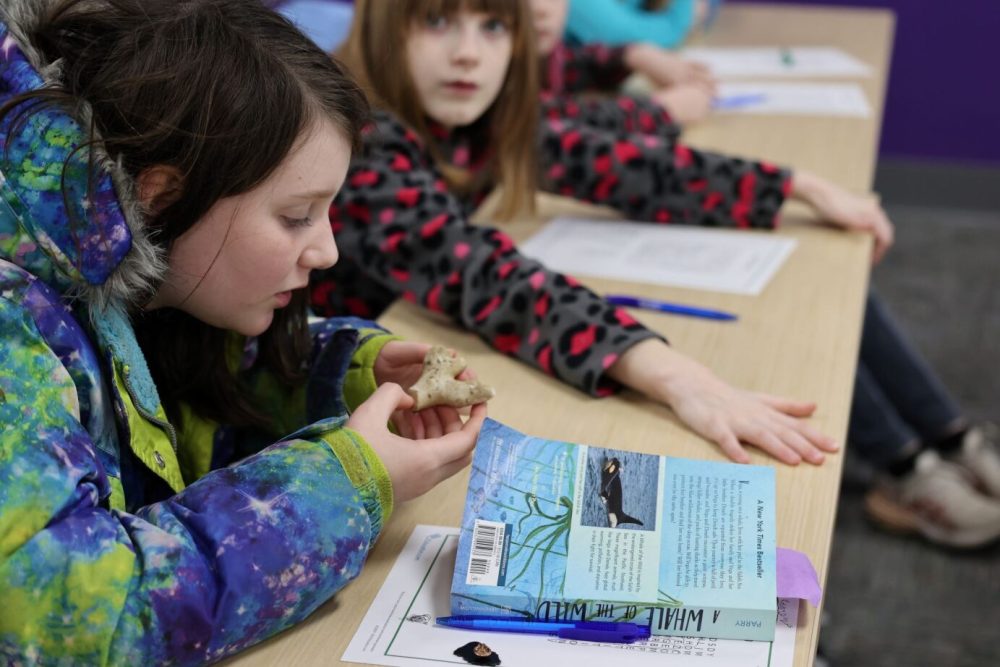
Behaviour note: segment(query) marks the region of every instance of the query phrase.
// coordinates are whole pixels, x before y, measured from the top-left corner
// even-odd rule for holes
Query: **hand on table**
[[[712,112],[712,103],[714,96],[714,88],[701,83],[689,83],[662,89],[651,94],[651,98],[666,109],[672,120],[681,125],[687,125],[698,122],[706,118]]]
[[[625,55],[626,65],[632,70],[645,76],[657,88],[688,84],[702,84],[714,88],[715,79],[708,67],[701,63],[683,58],[680,54],[646,43],[636,43],[627,47]]]
[[[877,200],[869,196],[865,197],[856,195],[831,182],[807,172],[798,172],[793,175],[792,194],[811,205],[825,221],[847,230],[867,232],[874,237],[873,263],[879,263],[894,242],[894,227]]]
[[[742,463],[750,462],[744,445],[755,446],[787,464],[796,465],[804,460],[817,466],[825,461],[824,452],[838,451],[835,441],[821,433],[805,421],[815,410],[815,404],[735,388],[715,376],[709,369],[677,352],[659,340],[649,339],[630,347],[609,370],[611,377],[671,407],[681,421],[698,434],[716,443],[731,460]]]

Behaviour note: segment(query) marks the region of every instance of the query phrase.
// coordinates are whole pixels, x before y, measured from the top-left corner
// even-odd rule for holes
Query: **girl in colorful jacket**
[[[324,53],[258,0],[59,0],[25,0],[0,7],[0,591],[0,662],[7,664],[201,664],[234,653],[300,621],[357,575],[396,502],[419,495],[466,464],[486,408],[477,405],[466,423],[452,409],[434,409],[403,418],[412,401],[399,388],[415,380],[426,346],[395,340],[372,323],[354,319],[327,320],[308,327],[303,295],[310,270],[332,266],[338,256],[325,214],[346,173],[353,145],[369,113],[361,91]]]

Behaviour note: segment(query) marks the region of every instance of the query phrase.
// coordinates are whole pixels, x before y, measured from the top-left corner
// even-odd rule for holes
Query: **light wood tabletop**
[[[786,207],[779,233],[797,238],[798,246],[763,293],[753,297],[581,278],[599,293],[620,291],[737,312],[740,321],[727,323],[632,311],[643,323],[667,336],[672,344],[737,387],[817,401],[819,407],[812,423],[841,442],[845,439],[868,272],[869,239],[837,232],[815,224],[803,208]],[[861,85],[874,112],[870,118],[774,117],[720,114],[685,133],[685,143],[813,171],[859,193],[871,188],[894,23],[889,11],[733,4],[725,5],[711,33],[694,41],[701,46],[836,46],[872,66],[872,77],[853,80]],[[715,447],[680,425],[668,409],[629,392],[611,398],[593,399],[487,347],[480,339],[407,303],[398,302],[379,321],[407,339],[445,344],[462,352],[480,377],[496,387],[498,395],[489,405],[490,416],[528,434],[589,444],[694,458],[724,459]],[[468,476],[465,471],[421,498],[397,508],[360,576],[302,624],[232,660],[230,664],[304,666],[337,664],[415,523],[458,526],[462,514]],[[777,464],[777,544],[807,553],[825,583],[843,459],[834,454],[821,468],[803,464],[795,468]],[[553,197],[541,197],[538,219],[504,226],[516,239],[523,240],[544,220],[558,214],[608,216],[608,212]],[[801,603],[794,665],[811,665],[817,643],[819,610]],[[754,463],[774,464],[768,457],[753,452]]]

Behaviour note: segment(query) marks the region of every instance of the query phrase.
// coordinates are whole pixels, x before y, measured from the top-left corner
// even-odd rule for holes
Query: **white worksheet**
[[[712,229],[619,221],[607,221],[555,218],[520,247],[523,254],[537,259],[551,269],[564,273],[738,294],[755,295],[760,293],[797,245],[794,239],[766,232]]]
[[[777,627],[774,642],[658,637],[632,644],[608,644],[564,640],[553,637],[452,629],[434,625],[434,618],[450,614],[449,596],[458,538],[458,528],[417,525],[343,656],[344,661],[398,666],[439,667],[443,664],[467,665],[452,651],[470,641],[485,642],[499,654],[503,666],[548,665],[572,665],[576,667],[621,667],[668,664],[672,667],[784,667],[792,665],[798,600],[779,600]]]
[[[737,113],[771,115],[795,115],[836,116],[866,118],[871,115],[871,108],[861,87],[852,83],[784,83],[762,82],[723,82],[718,85],[717,97],[724,106],[716,109],[716,113]],[[724,104],[726,100],[742,100],[745,102],[728,106]]]
[[[705,63],[719,79],[747,77],[867,77],[871,75],[871,67],[842,50],[824,47],[767,47],[763,48],[688,48],[681,52],[685,58]]]

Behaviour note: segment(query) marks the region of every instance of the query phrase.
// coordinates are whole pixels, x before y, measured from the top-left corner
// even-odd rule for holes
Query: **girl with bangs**
[[[520,254],[511,238],[499,229],[471,224],[468,217],[497,183],[503,183],[498,217],[509,218],[532,211],[538,175],[537,140],[541,128],[543,146],[558,143],[560,156],[545,153],[546,189],[587,200],[582,176],[570,168],[562,183],[580,179],[580,187],[561,184],[552,172],[587,150],[576,135],[538,122],[538,64],[528,0],[401,0],[391,3],[361,0],[355,4],[354,25],[341,55],[375,102],[375,123],[364,133],[365,149],[354,157],[345,184],[330,210],[331,223],[345,256],[332,270],[312,274],[312,303],[315,311],[375,317],[399,297],[447,315],[498,349],[595,396],[606,396],[623,384],[671,407],[690,428],[718,444],[732,460],[749,461],[741,441],[761,448],[788,463],[821,463],[836,444],[803,421],[816,409],[813,404],[731,388],[704,367],[673,349],[658,335],[574,280]],[[763,169],[763,188],[771,193],[754,213],[762,221],[775,215],[778,176]],[[657,208],[665,205],[646,194],[642,201]]]
[[[0,3],[0,585],[0,664],[195,665],[218,661],[301,621],[357,576],[397,503],[418,496],[467,465],[486,407],[474,406],[466,423],[452,407],[415,412],[400,386],[415,382],[428,346],[397,340],[375,324],[350,317],[308,322],[305,295],[309,272],[334,265],[339,254],[325,218],[370,111],[362,92],[341,66],[258,0],[14,0]]]
[[[345,186],[331,210],[331,220],[349,259],[313,279],[313,307],[326,314],[351,313],[374,318],[398,296],[450,317],[498,349],[598,397],[624,384],[669,407],[692,429],[720,446],[733,461],[748,461],[741,442],[759,447],[786,463],[819,463],[836,444],[804,423],[815,405],[728,387],[705,368],[669,347],[660,337],[571,278],[548,270],[520,253],[502,230],[469,224],[468,217],[494,185],[502,183],[500,218],[531,211],[534,173],[540,172],[540,189],[617,209],[627,218],[656,222],[773,229],[786,196],[801,198],[834,225],[874,234],[876,262],[892,243],[893,227],[877,204],[810,174],[697,150],[679,143],[670,133],[620,126],[609,132],[583,118],[547,117],[532,131],[538,113],[536,44],[525,41],[531,16],[528,2],[452,2],[413,0],[389,4],[359,0],[344,56],[379,106],[376,125],[365,135],[366,151],[354,160]],[[898,331],[878,300],[867,302],[862,352],[851,418],[851,440],[893,477],[873,491],[883,515],[906,516],[906,529],[955,547],[981,544],[1000,537],[1000,462],[995,429],[971,425]],[[933,517],[919,512],[931,504],[944,509]],[[621,115],[642,124],[641,108]]]

